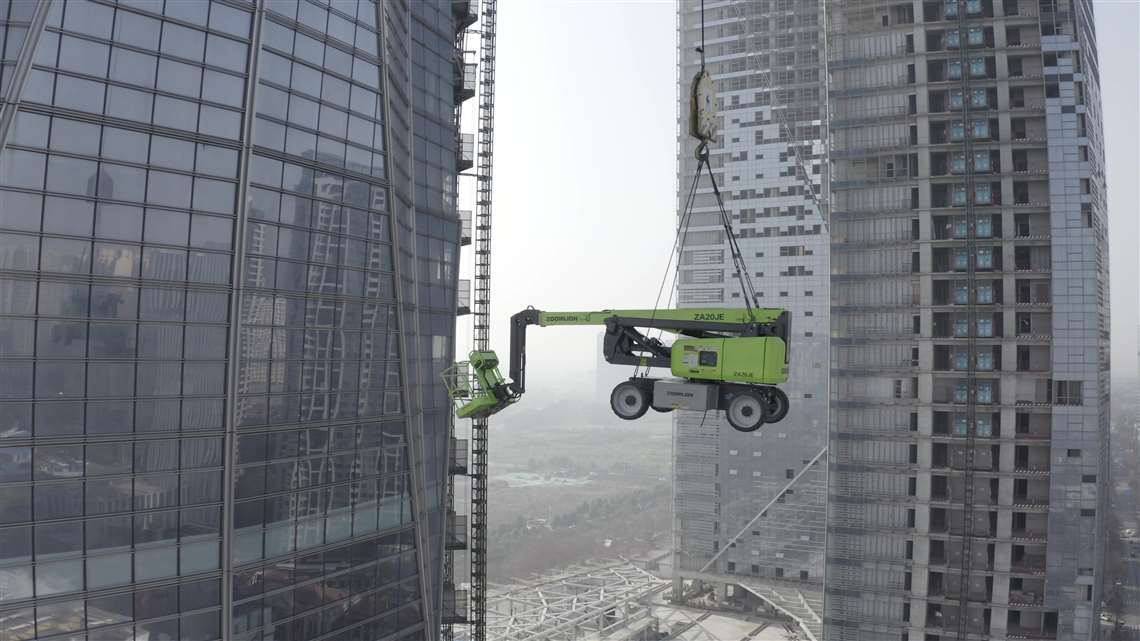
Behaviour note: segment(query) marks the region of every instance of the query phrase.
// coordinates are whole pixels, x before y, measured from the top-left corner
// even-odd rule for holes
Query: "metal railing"
[[[457,104],[466,100],[474,96],[476,92],[477,80],[477,63],[472,63],[462,62],[454,67],[454,80],[455,101]]]
[[[448,513],[448,520],[445,543],[446,548],[451,550],[466,549],[468,541],[467,522],[468,524],[467,516],[453,513]]]
[[[471,283],[470,279],[459,279],[456,295],[457,298],[456,309],[456,315],[466,315],[471,313]]]
[[[463,171],[474,166],[475,146],[474,134],[461,134],[458,139],[457,154],[457,170]]]
[[[452,438],[450,444],[449,471],[452,474],[459,475],[466,474],[468,469],[468,460],[469,452],[467,439],[460,439]]]
[[[470,245],[472,240],[473,223],[472,212],[469,210],[459,210],[457,213],[461,224],[460,233],[460,246]]]
[[[450,586],[445,586],[443,598],[442,619],[445,624],[465,623],[468,619],[468,605],[467,590],[459,590],[455,589]]]
[[[474,23],[478,17],[478,0],[452,0],[452,11],[454,16],[458,19],[456,28],[461,30]]]

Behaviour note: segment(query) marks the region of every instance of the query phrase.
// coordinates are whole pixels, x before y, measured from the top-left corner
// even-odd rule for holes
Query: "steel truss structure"
[[[629,562],[621,561],[576,566],[523,583],[492,589],[488,595],[486,610],[486,638],[490,641],[527,641],[535,639],[550,641],[582,641],[604,638],[621,638],[611,634],[616,630],[651,616],[646,601],[655,594],[668,588],[670,583]]]

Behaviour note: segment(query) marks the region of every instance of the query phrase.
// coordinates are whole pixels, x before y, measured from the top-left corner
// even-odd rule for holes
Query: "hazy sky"
[[[548,310],[652,307],[674,241],[676,128],[675,7],[673,0],[499,0],[496,103],[492,288],[493,347],[506,359],[509,316],[529,305]],[[1114,369],[1135,376],[1138,326],[1137,301],[1140,291],[1140,225],[1140,129],[1136,110],[1140,102],[1140,0],[1094,1],[1101,63],[1110,210]],[[532,328],[528,348],[528,389],[539,403],[543,391],[558,387],[591,394],[598,353],[595,328]],[[460,354],[469,349],[470,319],[459,320]],[[473,122],[475,100],[470,100],[466,122]],[[463,260],[470,264],[472,253],[468,247]]]

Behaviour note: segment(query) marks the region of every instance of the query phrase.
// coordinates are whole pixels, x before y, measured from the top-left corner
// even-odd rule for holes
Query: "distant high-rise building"
[[[469,3],[434,1],[9,1],[0,1],[3,101],[0,166],[0,637],[15,639],[436,639],[445,591],[439,575],[446,522],[442,507],[451,409],[438,374],[453,359],[459,226],[454,200],[459,148],[453,110],[461,77],[453,42]]]
[[[715,81],[719,105],[719,138],[711,147],[711,163],[758,296],[754,306],[788,309],[791,318],[789,395],[792,407],[784,420],[753,433],[736,432],[719,414],[679,413],[676,419],[674,522],[678,583],[694,580],[759,593],[773,585],[822,591],[825,462],[821,458],[785,496],[780,490],[826,447],[829,278],[827,232],[810,190],[820,191],[823,181],[824,70],[823,2],[714,2],[705,7],[706,64]],[[745,305],[710,183],[703,176],[680,259],[677,299],[681,307],[736,307]],[[679,5],[678,211],[682,210],[697,168],[694,142],[687,134],[689,83],[700,67],[701,2],[686,0]],[[793,614],[809,621],[820,614],[807,609]],[[713,565],[705,567],[723,549]]]
[[[1084,0],[942,0],[922,2],[835,0],[828,3],[831,139],[832,394],[825,638],[835,641],[1098,638],[1109,417],[1107,227],[1098,65],[1091,3]]]

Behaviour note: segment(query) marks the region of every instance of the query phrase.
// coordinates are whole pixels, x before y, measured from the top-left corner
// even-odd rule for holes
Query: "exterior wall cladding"
[[[1096,639],[1108,441],[1108,318],[1106,218],[1097,60],[1090,3],[1083,0],[989,0],[894,2],[848,0],[829,3],[828,18],[832,160],[832,409],[826,617],[827,639],[838,641],[897,639]]]
[[[441,501],[450,406],[437,374],[453,357],[458,222],[454,210],[456,135],[453,113],[454,18],[448,0],[132,1],[0,2],[5,109],[16,109],[0,168],[0,639],[354,640],[436,638],[440,617]]]
[[[784,421],[749,434],[737,432],[719,414],[679,413],[676,419],[674,525],[678,578],[700,579],[723,586],[796,585],[822,591],[825,486],[823,462],[731,545],[728,540],[740,533],[802,468],[826,446],[829,263],[826,229],[798,172],[793,149],[797,146],[815,186],[823,183],[823,5],[817,0],[710,1],[705,7],[707,68],[715,79],[720,105],[720,138],[710,148],[712,164],[762,307],[783,307],[791,313],[790,368],[794,375],[786,387],[792,406]],[[678,298],[680,306],[740,306],[744,304],[710,184],[705,176],[697,195],[680,264]],[[700,67],[701,21],[699,0],[685,0],[679,4],[678,131],[678,212],[682,212],[697,167],[694,141],[687,135],[689,83]],[[725,545],[730,547],[706,573],[700,570]]]

